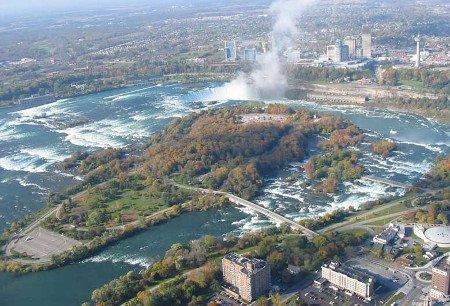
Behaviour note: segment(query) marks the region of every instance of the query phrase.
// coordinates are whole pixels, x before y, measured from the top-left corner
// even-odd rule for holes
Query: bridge
[[[363,179],[373,182],[385,184],[394,187],[403,188],[408,189],[412,187],[411,185],[395,181],[387,179],[374,176],[367,175],[360,178]]]
[[[234,204],[248,208],[258,213],[262,214],[275,221],[279,223],[284,223],[288,225],[293,229],[298,230],[310,239],[320,235],[318,233],[307,228],[301,225],[294,221],[263,207],[259,205],[239,197],[229,193],[220,191],[216,191],[208,189],[200,188],[178,184],[179,183],[173,183],[178,187],[186,189],[194,190],[199,191],[205,193],[211,193],[221,195],[226,197]]]

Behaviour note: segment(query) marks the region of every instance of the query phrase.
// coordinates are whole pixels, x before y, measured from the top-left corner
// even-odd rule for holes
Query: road
[[[259,205],[229,193],[221,191],[217,191],[213,190],[190,186],[180,184],[176,183],[173,183],[175,186],[186,189],[192,190],[199,191],[203,193],[211,193],[225,196],[233,203],[240,205],[262,214],[279,223],[284,223],[288,224],[292,228],[298,230],[310,239],[311,239],[319,235],[319,234],[283,216],[269,210]]]

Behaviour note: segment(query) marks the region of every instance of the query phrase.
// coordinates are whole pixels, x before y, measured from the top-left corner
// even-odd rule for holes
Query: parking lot
[[[48,260],[50,259],[52,255],[60,254],[76,245],[80,245],[81,243],[75,240],[58,234],[39,227],[19,239],[13,244],[12,250],[22,254],[24,254],[35,259]]]
[[[239,300],[222,290],[222,291],[216,293],[210,300],[210,302],[214,301],[224,306],[241,306],[246,305],[248,304],[241,300]]]
[[[329,287],[329,283],[319,288],[312,285],[300,291],[297,295],[297,301],[303,301],[311,305],[335,305],[339,306],[344,305],[365,305],[370,306],[376,304],[372,301],[367,301],[364,299],[355,295],[351,296],[347,294],[342,290],[336,291]]]
[[[384,301],[396,291],[404,285],[405,285],[408,280],[406,276],[394,269],[386,267],[382,265],[372,261],[365,257],[357,258],[347,261],[346,264],[350,265],[371,275],[374,275],[376,279],[375,290],[375,299],[379,301]]]

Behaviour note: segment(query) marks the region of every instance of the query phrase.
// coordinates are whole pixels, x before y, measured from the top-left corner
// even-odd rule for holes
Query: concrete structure
[[[372,40],[371,29],[369,26],[365,25],[362,28],[362,37],[361,35],[362,41],[362,53],[363,57],[367,58],[371,58],[372,56]]]
[[[357,50],[356,48],[357,42],[356,38],[350,37],[352,38],[346,38],[344,41],[344,45],[347,45],[349,50],[349,58],[351,59],[355,59],[357,56]]]
[[[326,279],[335,286],[340,289],[344,289],[361,297],[368,299],[373,295],[375,279],[372,277],[361,271],[346,265],[335,262],[331,262],[330,264],[322,266],[322,278]]]
[[[450,295],[450,257],[447,256],[440,259],[432,269],[432,284],[430,292],[430,296],[437,299],[448,298]]]
[[[416,43],[416,51],[415,66],[416,68],[420,68],[420,37],[419,35],[414,39]]]
[[[265,208],[257,204],[251,202],[229,193],[207,189],[189,186],[184,185],[175,183],[176,186],[187,189],[199,191],[203,193],[210,193],[222,195],[226,197],[233,203],[250,209],[258,213],[260,213],[280,223],[284,223],[290,226],[291,228],[299,231],[310,239],[320,235],[318,233],[303,226],[298,223],[283,216]]]
[[[420,224],[415,224],[413,228],[414,234],[423,240],[428,244],[446,248],[450,247],[450,226],[437,226],[426,228]]]
[[[250,302],[255,300],[269,291],[270,287],[270,267],[265,261],[258,259],[250,259],[242,256],[236,253],[228,253],[222,260],[223,277],[225,282],[231,287],[231,290],[238,294],[243,300]]]
[[[244,51],[244,55],[243,57],[245,61],[256,61],[257,53],[255,48],[251,49],[245,48]]]
[[[411,187],[411,185],[383,178],[367,175],[366,175],[361,178],[362,179],[363,179],[374,182],[379,183],[385,184],[394,187],[399,188],[403,188],[407,189]]]
[[[226,41],[224,51],[225,61],[235,61],[237,58],[237,53],[236,42],[234,41]]]

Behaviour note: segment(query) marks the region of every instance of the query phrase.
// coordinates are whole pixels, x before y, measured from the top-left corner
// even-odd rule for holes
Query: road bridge
[[[188,186],[175,183],[176,186],[187,189],[200,191],[204,193],[211,193],[225,196],[233,203],[250,209],[264,215],[273,220],[279,223],[284,223],[288,224],[292,228],[298,230],[310,239],[315,237],[319,235],[318,233],[307,228],[301,225],[296,222],[285,217],[270,210],[259,205],[239,197],[229,193],[220,191],[215,191],[213,190]]]
[[[369,175],[367,175],[360,178],[363,179],[374,182],[379,183],[385,184],[393,187],[402,188],[408,189],[412,187],[412,185],[407,184],[392,180],[378,177]]]

